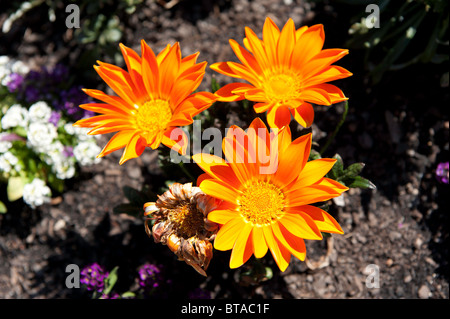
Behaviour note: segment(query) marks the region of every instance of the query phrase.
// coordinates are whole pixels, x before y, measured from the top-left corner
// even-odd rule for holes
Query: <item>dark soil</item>
[[[269,253],[263,261],[274,270],[274,278],[258,284],[245,284],[238,279],[246,269],[230,270],[228,266],[229,252],[216,252],[205,279],[170,253],[167,247],[157,244],[144,233],[143,218],[113,213],[114,206],[127,202],[123,192],[124,185],[139,189],[146,184],[157,193],[168,177],[158,164],[158,153],[147,149],[141,157],[118,166],[121,151],[108,155],[100,164],[82,170],[80,176],[70,182],[65,192],[53,199],[52,203],[33,211],[20,202],[10,203],[9,213],[0,216],[0,298],[85,298],[89,296],[81,289],[68,289],[65,285],[65,269],[68,264],[83,266],[96,261],[110,269],[119,265],[119,279],[115,291],[123,292],[134,286],[138,266],[148,262],[163,265],[168,282],[164,297],[186,298],[189,292],[198,287],[211,291],[213,298],[392,298],[449,299],[449,251],[448,204],[449,186],[436,181],[434,174],[437,163],[448,160],[449,120],[445,109],[449,101],[448,89],[440,86],[441,69],[434,65],[415,65],[401,71],[386,74],[381,84],[370,87],[362,61],[362,52],[354,51],[337,64],[352,70],[354,76],[338,83],[349,98],[349,116],[325,155],[330,157],[339,152],[346,165],[363,161],[366,165],[362,175],[376,184],[377,190],[353,189],[344,194],[345,206],[331,206],[330,212],[338,221],[346,233],[321,242],[307,241],[308,264],[292,259],[287,271],[280,273]],[[296,25],[323,23],[327,37],[325,47],[341,47],[348,28],[344,13],[337,12],[330,6],[309,4],[302,1],[240,0],[202,1],[182,1],[169,10],[149,0],[123,22],[126,27],[121,42],[140,52],[140,41],[143,37],[157,53],[169,42],[179,41],[184,55],[200,51],[199,60],[212,62],[236,59],[228,43],[228,38],[243,39],[245,25],[260,33],[266,16],[270,16],[280,27],[291,16]],[[30,20],[20,20],[10,34],[2,36],[0,54],[8,54],[35,65],[52,64],[62,61],[76,67],[77,52],[61,45],[58,33],[44,15]],[[342,116],[343,104],[328,108],[318,108],[314,130],[316,141],[322,145]],[[380,273],[380,288],[368,288],[365,283],[370,271],[369,264],[378,266]],[[97,89],[102,85],[92,69],[88,73]],[[202,89],[208,89],[213,72],[208,69]],[[231,80],[217,75],[218,81],[222,86]],[[103,136],[100,141],[103,146],[110,136]],[[189,166],[193,174],[198,174],[196,168]],[[328,247],[328,259],[323,262]],[[0,23],[6,18],[2,13]]]

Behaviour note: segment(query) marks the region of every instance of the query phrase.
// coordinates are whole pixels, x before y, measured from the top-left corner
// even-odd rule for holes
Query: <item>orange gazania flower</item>
[[[184,155],[187,145],[187,136],[177,127],[188,125],[193,122],[193,117],[209,107],[217,99],[212,93],[206,92],[191,93],[199,87],[205,72],[206,62],[196,63],[199,52],[182,58],[179,44],[168,45],[156,56],[150,47],[142,39],[141,44],[142,58],[133,50],[120,44],[128,72],[114,65],[98,62],[99,66],[93,66],[101,77],[118,96],[110,96],[99,90],[83,89],[86,94],[105,103],[90,103],[79,106],[84,109],[93,111],[102,114],[91,118],[78,120],[73,126],[93,128],[87,133],[93,135],[117,132],[110,140],[98,156],[102,157],[112,152],[125,147],[120,164],[132,158],[140,156],[146,147],[157,148],[161,143],[179,152]]]
[[[289,19],[281,31],[270,18],[266,18],[262,33],[264,39],[260,40],[250,28],[245,28],[246,37],[243,42],[246,49],[230,38],[230,45],[241,63],[231,62],[224,62],[216,63],[210,66],[214,71],[236,78],[245,80],[251,83],[232,83],[224,86],[216,92],[220,101],[235,101],[245,99],[256,102],[254,108],[257,113],[268,111],[267,118],[270,127],[282,127],[289,124],[292,115],[297,122],[305,127],[310,126],[314,119],[314,111],[311,103],[322,105],[329,105],[347,100],[342,91],[337,87],[326,82],[341,79],[352,75],[348,70],[331,64],[348,54],[348,49],[330,49],[322,50],[325,37],[322,25],[304,26],[296,30],[293,20]]]
[[[335,219],[322,209],[311,205],[317,202],[325,201],[338,196],[349,189],[341,184],[324,176],[334,165],[335,159],[322,158],[307,162],[312,144],[311,134],[301,136],[292,142],[289,127],[282,129],[279,134],[269,133],[261,120],[257,117],[251,124],[247,133],[235,126],[232,134],[230,129],[223,141],[223,145],[226,161],[216,156],[208,154],[196,154],[192,157],[206,173],[200,176],[198,182],[200,188],[205,194],[224,200],[219,206],[208,214],[208,219],[221,225],[214,242],[214,248],[221,250],[231,250],[230,268],[240,267],[253,255],[257,258],[262,258],[269,249],[281,271],[286,270],[292,254],[303,261],[306,255],[304,239],[317,240],[322,239],[322,232],[343,234],[343,231]],[[266,175],[262,169],[268,167],[261,159],[261,154],[269,154],[270,162],[278,169]]]

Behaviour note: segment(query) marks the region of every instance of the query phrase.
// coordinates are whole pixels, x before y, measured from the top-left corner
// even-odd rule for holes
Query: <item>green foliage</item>
[[[343,160],[339,154],[335,154],[333,158],[337,159],[335,164],[326,176],[341,183],[350,188],[375,189],[377,187],[370,181],[360,176],[360,172],[361,173],[365,165],[364,163],[356,163],[352,164],[345,169],[344,168]]]
[[[448,27],[449,23],[448,6],[448,0],[420,0],[402,1],[386,0],[378,2],[380,14],[379,28],[367,28],[365,18],[370,14],[365,12],[365,7],[372,1],[361,1],[341,0],[340,2],[355,6],[360,14],[355,17],[355,21],[350,28],[351,39],[346,43],[347,47],[367,50],[365,61],[370,70],[371,79],[374,84],[380,82],[385,72],[401,69],[415,63],[433,63],[440,64],[448,61]]]

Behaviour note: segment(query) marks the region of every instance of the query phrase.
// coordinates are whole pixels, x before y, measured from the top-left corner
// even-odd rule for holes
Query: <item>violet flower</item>
[[[93,291],[102,292],[104,288],[104,280],[108,277],[109,273],[105,271],[103,267],[96,263],[94,263],[82,269],[81,274],[80,282],[84,285],[88,291]]]
[[[436,172],[436,176],[437,180],[441,183],[449,184],[449,162],[442,162],[437,165]]]
[[[141,267],[140,268],[138,272],[139,276],[139,284],[141,288],[148,289],[156,288],[160,286],[163,280],[163,278],[162,273],[160,267],[157,266],[152,264],[146,264]]]

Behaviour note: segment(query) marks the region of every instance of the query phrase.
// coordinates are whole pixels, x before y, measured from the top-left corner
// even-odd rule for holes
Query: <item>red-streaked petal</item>
[[[315,223],[318,227],[321,232],[343,234],[344,232],[341,227],[338,223],[330,214],[323,210],[318,207],[313,206],[309,205],[298,207],[296,209],[305,213],[309,215],[313,219]]]
[[[248,223],[244,223],[244,226],[240,229],[240,233],[235,242],[231,254],[230,261],[229,265],[231,269],[240,267],[250,258],[253,253],[253,248],[251,232],[253,227]]]
[[[322,235],[319,229],[315,223],[314,223],[313,219],[306,214],[301,212],[297,212],[294,214],[290,213],[286,213],[279,221],[289,232],[298,237],[306,239],[314,240],[318,240],[322,239]]]
[[[238,101],[244,99],[244,95],[238,95],[233,93],[234,90],[239,89],[247,88],[250,89],[254,88],[254,86],[250,84],[244,83],[234,82],[236,83],[231,83],[224,86],[215,92],[215,94],[218,98],[219,101],[227,102]]]
[[[281,271],[285,271],[288,266],[290,261],[290,255],[291,255],[289,251],[281,245],[280,246],[274,236],[272,229],[269,225],[268,227],[263,227],[263,229],[264,237],[271,252],[274,259]]]
[[[306,128],[310,127],[312,124],[314,120],[314,111],[313,106],[309,103],[302,103],[301,105],[296,108],[291,110],[291,112],[295,120],[301,125]]]
[[[231,203],[236,203],[237,197],[238,199],[239,194],[234,188],[224,182],[217,180],[205,180],[201,183],[200,188],[201,190],[208,195],[224,200]]]
[[[283,127],[289,125],[289,124],[291,120],[291,114],[288,107],[284,105],[276,107],[272,107],[268,112],[267,115],[267,121],[270,127],[277,128],[281,129]]]

